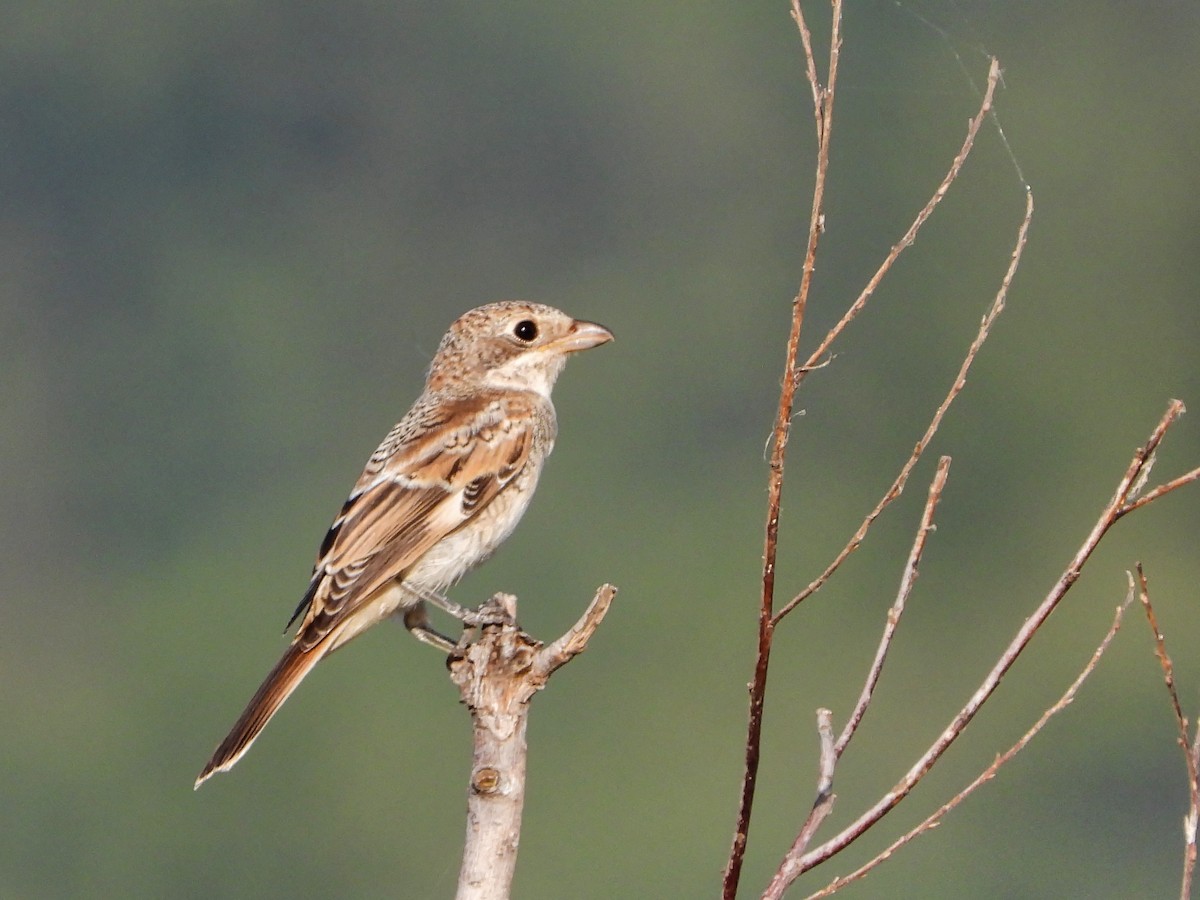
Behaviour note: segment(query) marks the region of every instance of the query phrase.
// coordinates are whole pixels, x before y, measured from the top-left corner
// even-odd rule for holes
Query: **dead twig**
[[[889,611],[881,640],[858,702],[837,742],[822,740],[821,771],[816,798],[810,813],[763,895],[764,900],[778,900],[799,874],[799,861],[819,826],[832,810],[833,801],[832,786],[836,765],[856,731],[870,703],[888,652],[918,575],[919,565],[928,536],[935,528],[933,521],[935,512],[947,479],[951,458],[943,455],[930,487],[926,503],[905,567],[896,599]],[[828,710],[818,710],[818,717],[828,730],[831,714]]]
[[[834,775],[837,761],[832,730],[832,712],[826,709],[819,709],[817,713],[819,734],[821,742],[820,764],[817,796],[811,811],[800,831],[793,846],[803,848],[809,843],[820,826],[832,811],[837,796],[832,792]],[[791,877],[782,865],[763,894],[763,900],[779,900],[790,885],[795,876]]]
[[[1147,579],[1142,566],[1139,562],[1136,567],[1138,580],[1139,597],[1154,638],[1156,655],[1163,670],[1164,679],[1178,730],[1178,742],[1184,754],[1189,790],[1189,808],[1184,820],[1185,844],[1185,855],[1180,900],[1189,900],[1197,855],[1197,820],[1200,815],[1200,779],[1197,774],[1200,767],[1200,729],[1194,739],[1189,737],[1189,723],[1182,710],[1175,683],[1173,663],[1166,650],[1165,639],[1159,627],[1150,598]]]
[[[804,855],[797,864],[800,873],[807,871],[836,854],[874,825],[905,798],[963,731],[984,703],[998,687],[1000,681],[1079,577],[1083,567],[1109,529],[1129,510],[1131,494],[1169,428],[1183,412],[1183,404],[1173,400],[1144,446],[1137,450],[1116,490],[1091,531],[1051,590],[1017,632],[979,687],[940,735],[893,788],[837,835]]]
[[[1162,496],[1200,478],[1200,466],[1190,471],[1169,481],[1138,497],[1125,505],[1118,514],[1122,516],[1158,499]],[[1181,402],[1180,404],[1180,413],[1185,411]]]
[[[836,561],[806,592],[791,601],[781,612],[774,613],[774,591],[779,517],[786,451],[796,390],[807,371],[817,367],[833,341],[861,311],[900,253],[913,243],[918,232],[958,176],[984,119],[989,114],[1000,72],[997,60],[992,60],[986,92],[978,114],[970,121],[967,137],[942,182],[856,300],[802,367],[797,365],[798,349],[820,236],[824,229],[824,200],[841,38],[842,0],[831,0],[832,12],[830,51],[826,86],[819,82],[811,35],[798,0],[792,0],[792,15],[798,27],[805,53],[806,75],[811,89],[818,147],[809,232],[799,291],[795,297],[769,465],[767,514],[764,541],[762,588],[760,599],[758,643],[754,675],[750,685],[750,703],[742,790],[731,849],[723,880],[723,900],[734,900],[746,846],[759,764],[765,691],[774,630],[780,619],[820,586],[863,539],[871,522],[899,493],[949,405],[965,383],[965,375],[994,318],[1003,308],[1004,298],[1018,263],[1032,213],[1032,194],[1027,192],[1027,210],[1014,256],[999,293],[950,395],[887,496]]]
[[[832,0],[833,19],[826,85],[820,85],[810,36],[798,0],[793,0],[793,15],[800,30],[806,57],[806,71],[812,91],[818,143],[817,162],[807,243],[800,285],[793,302],[793,311],[769,464],[767,511],[765,529],[758,641],[754,676],[751,685],[744,774],[733,840],[723,879],[723,900],[735,900],[746,847],[759,765],[764,697],[774,628],[773,609],[778,527],[786,451],[798,378],[796,365],[804,315],[815,266],[817,248],[824,223],[824,198],[841,38],[841,0]]]
[[[947,479],[951,458],[944,455],[939,461],[938,467],[930,487],[920,523],[906,565],[897,597],[889,611],[883,634],[859,699],[835,746],[836,756],[841,757],[861,722],[871,701],[889,649],[917,577],[919,565],[928,536],[935,528],[933,518]]]
[[[801,379],[811,370],[819,367],[818,363],[836,339],[865,306],[901,253],[915,242],[918,232],[932,214],[958,176],[974,144],[975,139],[983,123],[992,111],[994,93],[1001,76],[998,58],[992,57],[983,99],[979,110],[970,121],[964,142],[942,181],[901,238],[892,248],[856,299],[810,355],[808,361],[801,367],[799,375]]]
[[[1042,730],[1049,720],[1070,705],[1080,688],[1095,668],[1113,640],[1122,623],[1124,615],[1134,597],[1132,578],[1125,601],[1118,606],[1111,626],[1083,669],[1057,702],[1043,712],[1035,724],[1011,747],[998,757],[974,780],[919,824],[897,839],[875,857],[852,872],[834,879],[824,888],[808,896],[805,900],[814,900],[831,895],[844,886],[863,877],[870,871],[889,858],[900,848],[918,836],[936,827],[946,815],[977,789],[995,777],[1001,767],[1022,750]]]
[[[1001,285],[961,365],[953,384],[895,480],[840,552],[821,574],[780,609],[774,616],[775,624],[823,586],[844,561],[860,546],[874,522],[888,505],[900,496],[909,477],[941,423],[948,409],[965,386],[967,376],[995,321],[1005,308],[1007,294],[1020,262],[1026,242],[1034,208],[1032,192],[1027,189],[1025,214]],[[902,249],[912,243],[918,230],[955,178],[991,105],[999,74],[998,62],[993,58],[983,103],[968,127],[968,136],[937,191],[916,219],[903,240],[897,245],[855,303],[805,365],[806,369],[811,367],[832,341],[859,311]]]
[[[766,687],[775,628],[806,599],[820,589],[861,544],[875,521],[901,494],[953,402],[962,391],[974,361],[1004,306],[1028,238],[1034,207],[1033,195],[1027,184],[1025,209],[1008,265],[991,304],[949,390],[890,487],[827,568],[803,590],[777,610],[774,597],[779,523],[786,455],[796,391],[806,374],[828,362],[831,345],[863,310],[902,252],[909,247],[958,177],[983,124],[990,114],[1001,71],[997,59],[991,59],[986,89],[977,113],[971,119],[962,145],[937,188],[859,294],[802,365],[798,363],[798,352],[819,242],[824,230],[824,203],[842,27],[842,0],[833,0],[827,84],[821,85],[812,38],[798,0],[792,0],[792,12],[804,48],[805,71],[812,95],[817,142],[817,156],[810,221],[800,285],[793,306],[778,407],[771,438],[757,650],[750,695],[743,778],[734,835],[722,885],[723,900],[735,899],[744,859],[759,768]],[[814,804],[764,896],[776,899],[800,875],[844,849],[904,799],[963,731],[1076,580],[1101,538],[1123,516],[1200,477],[1200,467],[1145,493],[1156,448],[1184,407],[1174,400],[1145,445],[1139,449],[1111,501],[1057,582],[1014,636],[983,681],[945,729],[894,787],[838,834],[812,850],[809,845],[834,805],[833,784],[837,763],[869,708],[917,570],[949,461],[944,457],[934,482],[902,582],[860,697],[837,741],[833,739],[831,712],[818,710],[818,731],[821,741],[820,771]],[[1110,642],[1121,619],[1120,611],[1109,635],[1069,692],[1003,757],[933,816],[880,857],[934,824],[1025,745],[1071,698]],[[1194,759],[1200,752],[1200,734],[1189,751]],[[1189,817],[1193,845],[1198,815]]]

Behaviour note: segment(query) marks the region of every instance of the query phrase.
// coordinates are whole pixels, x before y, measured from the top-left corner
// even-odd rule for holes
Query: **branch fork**
[[[547,646],[521,630],[516,621],[516,597],[497,593],[482,606],[448,661],[449,673],[472,717],[473,755],[469,787],[466,839],[457,895],[458,900],[503,900],[509,896],[516,863],[525,791],[527,752],[526,734],[530,701],[545,685],[552,674],[584,650],[609,609],[617,588],[602,584],[579,620],[562,636]]]
[[[853,302],[804,362],[799,347],[820,237],[824,232],[824,203],[841,41],[842,0],[830,0],[832,18],[824,85],[820,79],[812,38],[799,0],[792,0],[792,15],[800,33],[815,122],[817,154],[810,221],[800,284],[794,299],[768,467],[767,500],[756,656],[750,693],[743,776],[734,834],[722,881],[723,900],[736,900],[747,845],[762,748],[762,732],[769,663],[776,628],[834,575],[863,542],[875,521],[901,494],[951,406],[965,386],[970,368],[1004,307],[1025,246],[1033,214],[1033,195],[1022,177],[1026,206],[1005,273],[947,394],[890,487],[829,565],[802,591],[777,606],[775,593],[780,513],[787,447],[796,393],[807,374],[832,360],[831,346],[866,306],[900,254],[909,247],[958,177],[984,122],[993,117],[993,99],[1002,74],[997,59],[991,58],[985,91],[961,146],[936,189]],[[835,769],[869,707],[918,572],[927,537],[934,529],[934,513],[946,482],[950,459],[941,458],[903,576],[858,702],[835,741],[830,710],[818,710],[820,761],[814,804],[762,896],[766,900],[781,898],[799,876],[836,855],[874,826],[912,791],[964,730],[1078,578],[1101,538],[1124,516],[1199,478],[1199,467],[1146,491],[1155,451],[1184,408],[1174,399],[1143,447],[1139,448],[1108,505],[1054,586],[1021,627],[959,712],[895,785],[839,833],[813,848],[810,844],[833,808]],[[1049,709],[1021,740],[931,816],[851,874],[835,880],[812,897],[825,896],[859,878],[919,834],[933,827],[1035,736],[1049,718],[1066,707],[1112,641],[1133,598],[1133,588],[1094,655],[1060,701]],[[1194,740],[1174,694],[1174,709],[1187,762],[1191,803],[1184,824],[1188,850],[1182,897],[1188,896],[1197,854],[1195,837],[1200,819],[1200,731]],[[1173,675],[1158,636],[1168,689],[1174,692]],[[1142,599],[1157,635],[1143,578]]]

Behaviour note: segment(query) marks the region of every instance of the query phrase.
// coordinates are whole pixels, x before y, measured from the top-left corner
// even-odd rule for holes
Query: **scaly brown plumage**
[[[490,555],[511,532],[526,509],[556,435],[556,418],[549,394],[569,354],[611,341],[612,333],[597,324],[573,319],[550,306],[504,301],[473,309],[452,323],[431,364],[424,392],[373,454],[322,542],[309,587],[292,619],[301,618],[293,641],[196,779],[196,788],[217,771],[226,771],[238,761],[278,709],[320,659],[376,623],[395,614],[420,639],[447,650],[452,642],[429,627],[424,606]]]

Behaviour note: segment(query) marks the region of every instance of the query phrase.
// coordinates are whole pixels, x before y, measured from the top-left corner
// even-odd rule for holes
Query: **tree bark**
[[[458,900],[508,900],[515,871],[525,792],[527,751],[526,734],[530,700],[546,683],[551,674],[583,650],[609,608],[617,589],[603,584],[579,621],[563,636],[547,646],[520,630],[515,621],[516,597],[497,593],[480,611],[477,638],[456,651],[449,660],[450,674],[471,714],[473,730],[473,756],[468,796],[466,839],[457,895]]]

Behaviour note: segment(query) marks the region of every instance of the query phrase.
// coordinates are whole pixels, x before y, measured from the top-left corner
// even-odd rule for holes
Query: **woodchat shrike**
[[[373,454],[321,544],[310,584],[291,620],[301,619],[293,641],[196,779],[196,788],[214,773],[230,769],[248,749],[265,725],[318,661],[382,619],[397,615],[418,638],[448,651],[454,643],[429,627],[425,600],[462,614],[442,593],[476,565],[487,559],[514,529],[528,505],[558,430],[550,393],[570,354],[609,342],[613,334],[598,324],[577,320],[549,306],[523,302],[499,302],[473,309],[456,320],[443,338],[429,369],[424,391]]]

